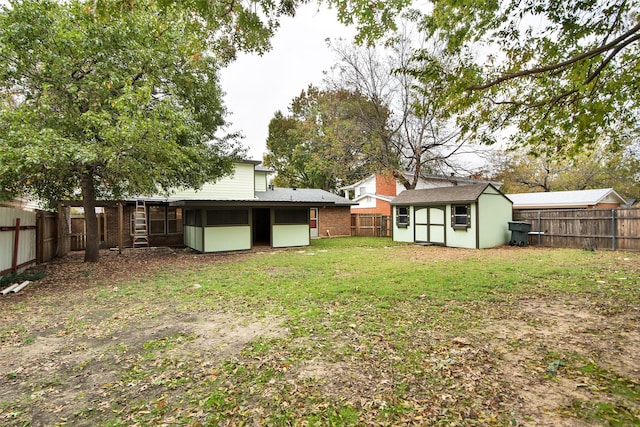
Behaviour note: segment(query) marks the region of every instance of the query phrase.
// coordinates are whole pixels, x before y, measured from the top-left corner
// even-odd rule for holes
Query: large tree
[[[378,108],[378,116],[368,121],[372,130],[377,130],[381,145],[371,156],[376,158],[380,169],[390,171],[408,189],[414,188],[422,175],[436,173],[447,173],[461,168],[460,155],[469,153],[474,148],[465,143],[465,139],[448,115],[446,104],[440,95],[443,82],[439,78],[419,79],[409,70],[418,66],[416,54],[423,48],[409,30],[405,29],[387,38],[384,48],[369,46],[359,46],[340,41],[332,45],[338,60],[329,79],[329,86],[360,92]],[[437,53],[438,49],[432,46],[433,57],[440,62],[448,61],[446,57]],[[406,179],[406,171],[412,172],[412,178]]]
[[[218,140],[213,143],[214,133],[223,123],[224,110],[217,75],[219,63],[208,46],[212,31],[197,16],[170,5],[160,9],[154,2],[141,2],[124,12],[97,13],[93,6],[102,2],[28,1],[13,2],[0,13],[0,90],[3,94],[0,115],[0,178],[4,197],[25,191],[50,202],[66,198],[82,198],[87,226],[87,246],[85,261],[98,260],[98,244],[95,211],[96,200],[156,192],[180,186],[198,187],[230,170],[233,150],[227,142]]]
[[[640,111],[640,93],[636,90],[640,80],[640,24],[638,20],[639,0],[498,1],[453,0],[435,0],[423,21],[423,31],[434,40],[445,43],[447,54],[458,56],[458,62],[443,66],[437,61],[430,62],[431,53],[422,51],[423,66],[415,68],[416,75],[427,79],[438,76],[448,81],[445,92],[451,114],[457,118],[465,131],[479,138],[495,136],[492,132],[508,129],[513,146],[528,146],[531,151],[573,155],[585,146],[605,146],[608,151],[617,151],[638,135],[638,115]]]
[[[336,191],[339,185],[356,181],[363,178],[374,170],[375,154],[380,148],[379,130],[370,128],[370,121],[377,116],[379,107],[358,93],[345,90],[325,91],[311,86],[292,101],[288,116],[277,111],[269,125],[269,133],[267,141],[268,152],[264,159],[266,165],[275,169],[277,173],[275,180],[276,185],[320,188],[330,191]]]

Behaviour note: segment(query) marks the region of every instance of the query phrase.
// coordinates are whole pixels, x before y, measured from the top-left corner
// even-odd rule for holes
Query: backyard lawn
[[[338,238],[316,240],[307,248],[223,255],[202,255],[189,252],[147,249],[129,250],[121,255],[106,250],[98,264],[83,264],[79,255],[38,267],[41,278],[18,293],[0,297],[0,425],[205,426],[481,425],[532,426],[640,425],[640,253],[504,247],[482,251],[398,244],[383,238]]]

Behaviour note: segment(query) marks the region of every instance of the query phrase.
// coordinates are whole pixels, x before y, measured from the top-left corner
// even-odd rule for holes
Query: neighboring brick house
[[[390,202],[398,195],[407,189],[396,179],[390,175],[378,174],[373,174],[354,184],[339,188],[344,191],[346,199],[350,199],[353,195],[353,201],[358,203],[351,207],[351,214],[376,214],[388,216],[392,215],[392,210]],[[415,189],[425,189],[484,183],[488,183],[488,181],[477,179],[457,177],[455,176],[428,175],[419,178]],[[405,177],[409,180],[413,180],[413,175],[406,172]],[[500,188],[501,183],[491,182],[496,188]]]
[[[102,247],[161,246],[186,246],[201,252],[215,252],[251,249],[255,246],[285,247],[310,245],[310,238],[350,235],[350,206],[355,203],[321,189],[276,188],[267,184],[268,175],[271,171],[262,167],[258,161],[243,161],[236,163],[234,173],[198,190],[177,191],[167,196],[140,197],[123,201],[101,201],[96,204],[103,208],[99,216],[99,232]],[[63,216],[70,218],[69,210],[70,206],[82,206],[80,201],[67,201],[59,204],[65,211]]]

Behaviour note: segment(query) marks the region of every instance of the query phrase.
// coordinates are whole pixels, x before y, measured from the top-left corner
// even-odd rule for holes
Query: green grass
[[[99,400],[76,410],[78,419],[97,425],[141,424],[232,425],[250,420],[267,425],[421,425],[515,425],[529,418],[510,405],[519,391],[499,369],[504,360],[485,338],[484,327],[518,316],[520,301],[581,302],[586,308],[614,319],[633,311],[640,301],[639,270],[640,254],[521,248],[489,250],[461,250],[400,244],[382,238],[337,238],[312,241],[311,247],[253,254],[238,261],[234,257],[204,266],[185,268],[178,262],[165,264],[155,275],[131,281],[97,287],[83,294],[83,300],[69,301],[55,328],[70,340],[103,340],[106,347],[74,372],[88,373],[100,363],[115,373]],[[506,337],[506,344],[513,352],[531,352],[528,362],[540,372],[539,381],[554,384],[562,379],[582,378],[593,386],[594,399],[570,401],[556,411],[594,424],[631,425],[638,421],[638,383],[603,366],[597,355],[572,353]],[[177,319],[214,318],[219,313],[277,323],[285,332],[276,337],[259,337],[219,360],[211,357],[215,349],[192,347],[198,336],[169,328],[166,334],[138,341],[120,341],[152,320],[168,326]],[[0,330],[0,345],[23,345],[38,332],[23,319],[30,318],[38,326],[37,317],[50,312],[43,298],[37,311],[31,303],[13,311]],[[27,400],[9,403],[0,400],[0,422],[12,406],[12,425],[31,422]],[[39,383],[52,387],[65,387],[64,374],[41,379]],[[4,379],[15,380],[18,375],[11,370]],[[556,361],[554,373],[548,376],[548,367]],[[527,324],[533,328],[541,326],[532,320]]]

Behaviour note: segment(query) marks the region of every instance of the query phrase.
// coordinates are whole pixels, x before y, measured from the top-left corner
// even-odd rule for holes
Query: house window
[[[183,232],[182,215],[182,208],[176,207],[171,207],[159,205],[149,205],[147,211],[147,223],[148,233],[151,235],[178,234]],[[135,211],[131,211],[130,232],[132,236],[135,232]]]
[[[359,192],[358,196],[360,196],[366,194],[366,188],[365,186],[361,186],[360,188],[359,186]]]
[[[276,209],[274,213],[274,224],[282,225],[291,224],[309,224],[309,210],[304,208],[300,208],[298,209]]]
[[[409,207],[399,206],[397,207],[396,208],[396,222],[397,226],[401,228],[405,228],[409,226],[410,222],[409,215]]]
[[[165,206],[149,206],[148,211],[148,220],[149,234],[155,235],[162,234],[166,234],[165,221],[166,220],[165,213]]]
[[[452,228],[457,229],[468,229],[471,225],[471,217],[470,219],[471,212],[470,205],[452,205],[451,210],[452,219],[451,220]]]
[[[226,226],[249,225],[249,214],[248,209],[223,209],[219,210],[208,210],[206,216],[207,221],[206,226]]]

